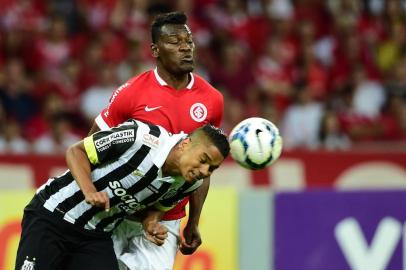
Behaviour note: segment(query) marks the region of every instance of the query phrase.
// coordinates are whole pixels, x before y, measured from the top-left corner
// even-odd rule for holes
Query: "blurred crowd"
[[[155,66],[150,53],[150,24],[155,15],[161,12],[181,10],[188,15],[196,46],[197,72],[224,93],[225,101],[224,129],[229,130],[242,119],[253,116],[261,116],[275,122],[281,129],[286,148],[342,150],[366,142],[401,142],[406,140],[406,1],[399,0],[173,0],[0,0],[0,153],[62,153],[68,145],[86,135],[95,117],[107,104],[111,93],[129,78]]]

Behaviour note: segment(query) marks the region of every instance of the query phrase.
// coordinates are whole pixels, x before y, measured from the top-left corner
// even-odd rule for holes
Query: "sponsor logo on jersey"
[[[131,83],[127,82],[125,83],[115,90],[112,96],[111,96],[109,104],[107,109],[104,113],[105,117],[108,117],[109,115],[109,111],[110,105],[115,99],[122,90],[130,85],[130,84]]]
[[[125,83],[115,90],[115,91],[112,96],[110,100],[110,103],[114,102],[114,101],[117,96],[122,90],[130,85],[131,84],[127,82]]]
[[[107,136],[94,141],[94,142],[96,149],[100,151],[105,149],[105,146],[109,145],[113,143],[123,143],[127,142],[134,141],[135,133],[134,135],[134,130],[123,130],[125,131],[121,131],[115,132]]]
[[[149,107],[147,106],[149,105],[145,106],[145,108],[144,108],[146,112],[150,112],[158,109],[162,107],[162,106],[153,107]]]
[[[197,122],[201,122],[205,120],[207,116],[207,109],[205,105],[201,103],[196,103],[192,105],[190,109],[190,115],[193,120]]]
[[[157,137],[150,134],[144,134],[142,138],[143,143],[146,145],[150,146],[152,148],[156,149],[159,145],[159,139]]]
[[[145,208],[145,206],[139,204],[136,198],[132,195],[128,194],[126,189],[122,187],[121,183],[118,181],[113,181],[109,183],[109,186],[115,196],[119,197],[122,202],[118,206],[120,209],[126,212],[131,212],[139,210]]]
[[[30,261],[28,256],[27,256],[23,263],[22,268],[21,266],[21,270],[34,270],[35,268],[35,261],[36,259],[34,258],[31,260]]]

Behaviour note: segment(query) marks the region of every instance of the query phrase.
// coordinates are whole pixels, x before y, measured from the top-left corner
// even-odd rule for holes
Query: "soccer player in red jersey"
[[[152,42],[151,46],[152,54],[156,61],[156,68],[133,77],[115,91],[110,99],[110,103],[96,118],[91,133],[115,126],[131,118],[162,126],[170,132],[175,133],[184,132],[188,133],[201,126],[208,123],[218,127],[222,120],[224,103],[222,94],[201,77],[193,73],[194,65],[194,44],[191,31],[186,23],[187,17],[183,13],[177,12],[158,15],[152,24],[151,30]],[[169,234],[163,246],[155,246],[147,243],[145,237],[135,229],[137,224],[131,221],[125,221],[118,229],[114,237],[117,253],[122,253],[123,245],[130,253],[118,254],[119,262],[124,264],[131,269],[172,269],[178,247],[183,254],[191,254],[197,249],[201,242],[198,226],[201,210],[209,188],[209,181],[203,181],[206,183],[190,196],[190,206],[188,222],[183,232],[184,240],[179,241],[180,219],[185,216],[185,206],[188,200],[183,200],[173,209],[167,212],[163,217],[162,223],[168,228]],[[125,239],[131,237],[130,241],[126,243]]]

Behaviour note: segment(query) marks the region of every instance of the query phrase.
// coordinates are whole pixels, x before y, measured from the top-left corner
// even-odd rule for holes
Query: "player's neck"
[[[190,78],[189,77],[189,73],[179,74],[180,75],[170,73],[165,70],[165,69],[157,67],[158,74],[168,85],[177,90],[186,88],[186,87],[189,83]]]

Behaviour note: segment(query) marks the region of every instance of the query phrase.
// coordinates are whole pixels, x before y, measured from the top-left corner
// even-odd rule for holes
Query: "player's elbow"
[[[65,156],[66,161],[68,162],[77,157],[82,153],[80,152],[84,152],[83,145],[81,142],[78,142],[74,144],[69,146],[66,151]]]

